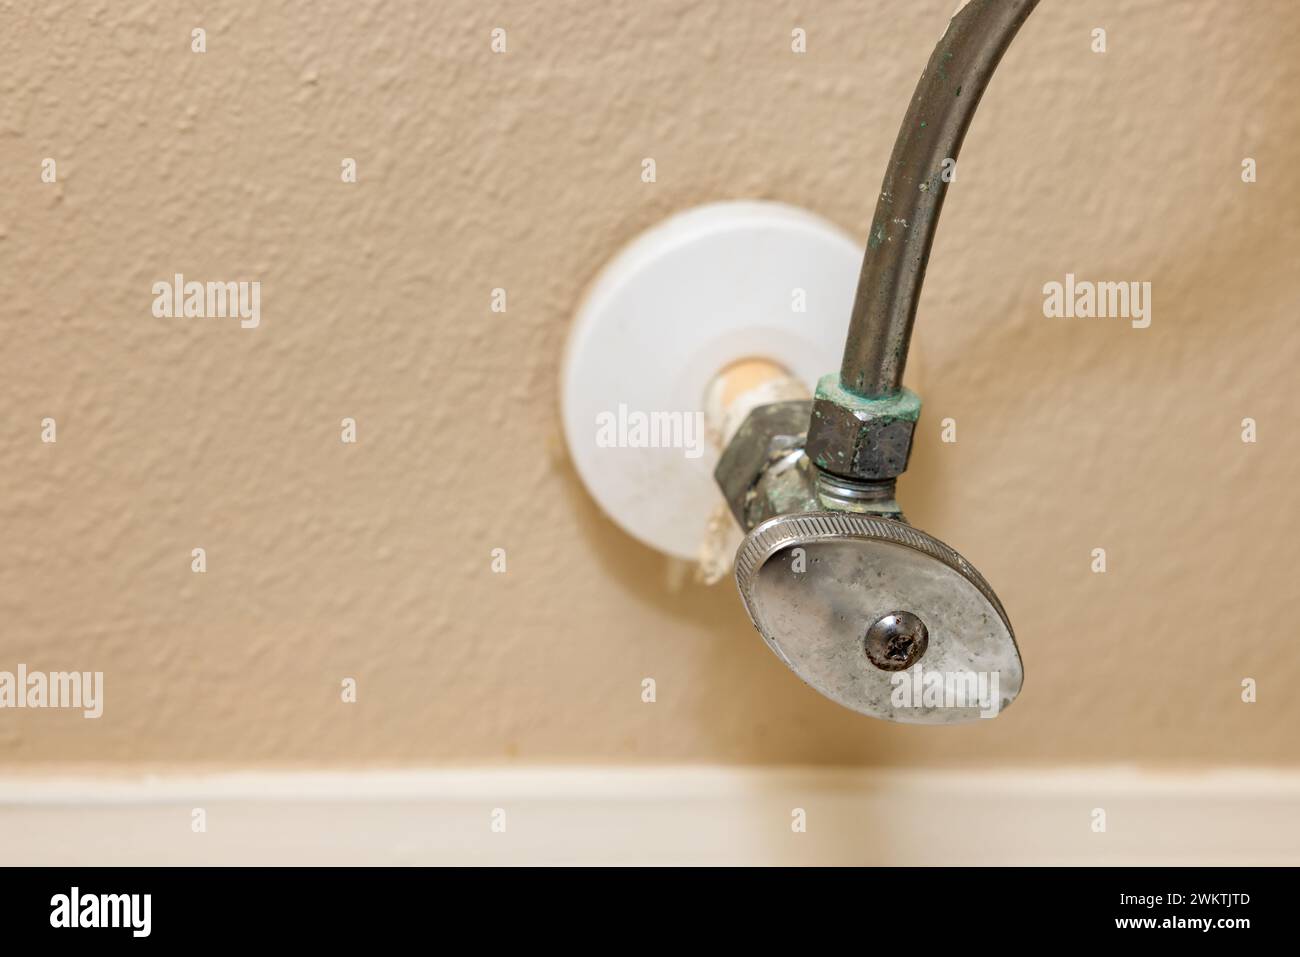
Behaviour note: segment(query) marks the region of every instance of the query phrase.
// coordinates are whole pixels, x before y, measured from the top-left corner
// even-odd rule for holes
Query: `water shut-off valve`
[[[565,376],[566,429],[579,473],[608,514],[642,540],[681,556],[706,504],[693,493],[676,495],[682,467],[660,458],[626,465],[584,445],[581,431],[600,403],[638,388],[650,408],[665,408],[673,396],[698,395],[739,357],[765,354],[785,369],[789,381],[817,383],[811,397],[749,403],[742,419],[723,430],[713,477],[744,537],[734,559],[735,578],[746,610],[764,641],[800,678],[823,695],[857,712],[898,722],[944,724],[995,716],[1018,695],[1023,682],[1023,666],[1007,615],[988,582],[953,548],[907,523],[895,497],[895,484],[907,467],[922,400],[902,384],[917,304],[951,170],[977,105],[1001,57],[1039,0],[967,0],[953,16],[917,85],[891,155],[857,275],[847,335],[841,322],[850,305],[827,292],[799,330],[769,314],[772,301],[807,288],[841,290],[855,248],[821,220],[787,208],[696,211],[670,222],[633,246],[596,282],[571,336]],[[823,376],[827,341],[844,342],[840,371]],[[667,513],[685,530],[679,539],[659,526]],[[690,288],[690,299],[671,300],[674,287]]]
[[[736,518],[748,532],[735,560],[736,581],[750,617],[767,644],[801,678],[825,696],[861,713],[903,722],[946,723],[996,715],[1019,693],[1024,673],[1010,623],[996,594],[975,568],[943,542],[907,524],[894,498],[894,483],[906,468],[921,401],[901,384],[917,302],[951,168],[984,88],[1003,53],[1038,0],[974,0],[954,15],[918,84],[887,170],[868,238],[842,368],[820,380],[813,402],[756,408],[725,449],[714,474]],[[761,461],[755,451],[775,444],[784,450]],[[782,486],[772,470],[801,483],[797,491]],[[807,439],[789,435],[803,423]],[[802,461],[790,451],[802,443]]]

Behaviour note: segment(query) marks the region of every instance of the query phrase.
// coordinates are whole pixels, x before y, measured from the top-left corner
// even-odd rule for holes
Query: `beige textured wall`
[[[1028,674],[1024,695],[1001,719],[956,729],[903,728],[854,716],[805,689],[758,641],[731,589],[675,585],[672,569],[605,521],[578,484],[560,441],[555,379],[568,321],[585,285],[614,249],[668,214],[708,200],[761,196],[803,205],[862,235],[905,102],[954,1],[378,3],[124,4],[4,4],[0,14],[0,301],[0,666],[105,671],[104,718],[52,711],[0,711],[0,763],[676,761],[956,764],[1138,761],[1157,764],[1300,762],[1296,475],[1300,165],[1300,4],[1044,0],[1004,62],[966,143],[923,296],[911,382],[926,398],[921,437],[900,493],[912,519],[970,556],[998,589],[1015,623]],[[1043,318],[1041,285],[1065,275],[1154,283],[1152,328]],[[179,271],[194,279],[260,279],[263,325],[153,318],[151,283]],[[509,313],[488,311],[491,287],[509,288]],[[492,27],[509,29],[509,54],[488,52]],[[359,679],[359,703],[339,703],[341,677]],[[341,417],[359,420],[358,445],[339,443]],[[939,420],[958,418],[958,444],[938,442]],[[509,573],[490,574],[491,548],[508,548]],[[808,54],[789,53],[791,27],[808,30]],[[341,158],[358,159],[359,183],[340,183]],[[658,183],[639,182],[641,157],[657,158]],[[1108,574],[1089,572],[1092,548],[1108,549]],[[192,27],[207,28],[208,53],[189,52]],[[190,573],[192,547],[208,549],[208,573]],[[44,416],[58,419],[57,445],[39,442]],[[1092,27],[1108,29],[1108,53],[1089,51]],[[1244,416],[1258,419],[1259,443],[1239,441]],[[658,703],[640,703],[642,677],[657,678]],[[1258,680],[1258,703],[1239,702],[1244,676]],[[1258,160],[1258,183],[1240,181],[1242,157]],[[58,160],[57,184],[40,182],[45,156]]]

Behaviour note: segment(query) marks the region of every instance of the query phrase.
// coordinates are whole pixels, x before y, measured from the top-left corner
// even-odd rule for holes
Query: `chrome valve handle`
[[[901,522],[878,517],[837,512],[787,514],[764,521],[749,532],[737,553],[735,575],[746,609],[765,642],[801,679],[827,698],[862,714],[904,723],[947,724],[995,716],[1018,695],[1023,681],[1023,667],[1010,624],[998,599],[980,573],[944,543]]]

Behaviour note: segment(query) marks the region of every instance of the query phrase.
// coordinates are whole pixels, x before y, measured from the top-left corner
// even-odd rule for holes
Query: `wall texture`
[[[862,235],[903,109],[954,0],[721,3],[249,3],[244,10],[105,2],[0,4],[0,524],[0,669],[104,670],[105,714],[0,710],[0,763],[333,763],[563,761],[906,764],[1133,762],[1161,765],[1300,762],[1296,474],[1300,164],[1300,7],[1292,2],[1043,2],[1009,53],[970,132],[931,264],[909,377],[927,405],[902,500],[912,518],[968,555],[997,587],[1016,625],[1028,677],[1022,698],[999,720],[956,729],[900,727],[856,717],[807,690],[760,644],[729,585],[705,589],[618,532],[584,495],[560,441],[555,382],[567,324],[586,284],[615,249],[668,214],[708,200],[764,196],[807,207]],[[1041,286],[1065,276],[1153,283],[1153,325],[1044,319]],[[151,284],[179,272],[192,279],[260,280],[262,325],[153,317]],[[508,288],[508,313],[489,311],[491,288]],[[340,443],[342,417],[358,420],[358,443]],[[958,419],[958,443],[938,441],[945,416]],[[489,32],[507,28],[508,53],[491,53]],[[790,52],[791,28],[807,30],[808,53]],[[357,704],[339,701],[345,676],[358,679]],[[191,573],[191,548],[207,549],[208,572]],[[40,442],[42,418],[57,419],[57,444]],[[358,183],[341,183],[342,158],[357,159]],[[490,572],[495,547],[508,549],[508,573]],[[657,183],[639,180],[644,156],[657,159]],[[192,28],[207,30],[207,53],[190,52]],[[657,679],[658,702],[641,703],[644,676]],[[1258,702],[1241,703],[1242,678],[1257,680]],[[1107,29],[1108,52],[1090,50],[1092,28]],[[1258,442],[1241,442],[1242,418],[1258,421]],[[1089,570],[1095,547],[1107,549],[1108,572]],[[1242,183],[1243,158],[1257,160],[1258,182]],[[57,182],[41,182],[43,158],[57,160]]]

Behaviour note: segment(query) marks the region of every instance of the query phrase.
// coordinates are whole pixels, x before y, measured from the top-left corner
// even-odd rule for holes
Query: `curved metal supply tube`
[[[867,243],[840,374],[842,386],[858,395],[871,397],[893,395],[900,390],[916,309],[947,185],[943,177],[946,160],[954,161],[986,86],[1005,51],[1039,0],[968,0],[950,22],[919,81],[890,158]]]

